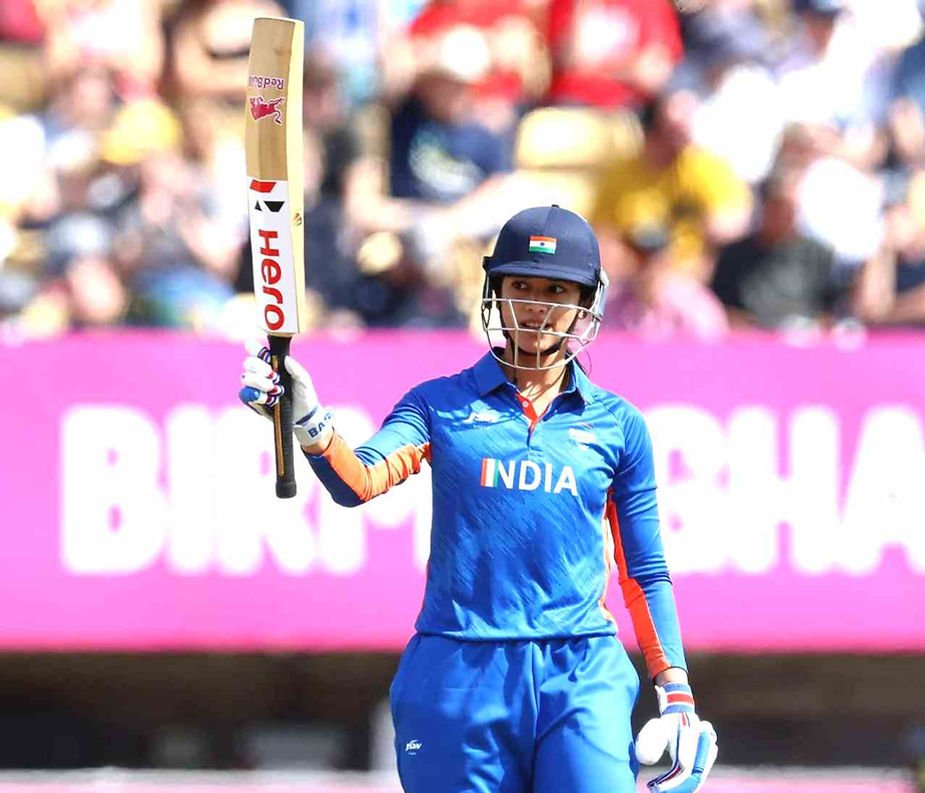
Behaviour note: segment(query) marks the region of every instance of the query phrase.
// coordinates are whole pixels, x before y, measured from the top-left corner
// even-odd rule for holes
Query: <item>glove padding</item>
[[[647,783],[651,793],[693,793],[701,788],[714,764],[718,751],[716,734],[711,724],[698,718],[695,712],[690,686],[679,683],[669,683],[664,686],[656,686],[661,716],[651,720],[644,725],[636,739],[636,756],[640,763],[650,765],[658,762],[667,747],[673,765],[667,772]]]
[[[245,345],[248,355],[244,360],[241,378],[243,385],[239,392],[239,400],[259,414],[272,420],[272,410],[284,392],[279,380],[279,374],[270,365],[271,355],[269,349],[258,341],[250,341]],[[293,428],[296,439],[303,446],[312,446],[333,419],[332,410],[321,407],[310,375],[300,363],[291,356],[286,356],[284,365],[291,378],[292,396],[292,415],[296,417]]]

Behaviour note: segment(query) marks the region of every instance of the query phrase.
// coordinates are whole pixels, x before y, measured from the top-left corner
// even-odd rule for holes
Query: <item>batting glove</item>
[[[655,686],[659,704],[660,717],[652,719],[644,725],[636,739],[636,757],[643,765],[651,765],[659,761],[667,747],[673,766],[665,773],[649,782],[648,787],[652,793],[694,793],[703,785],[715,761],[718,751],[716,734],[711,724],[698,718],[695,712],[694,702],[690,686],[682,683],[668,683],[663,686]]]
[[[239,392],[239,400],[259,414],[272,420],[272,409],[285,391],[279,381],[279,374],[272,368],[270,351],[260,341],[246,343],[248,355],[244,360],[241,378],[243,385]],[[320,405],[311,377],[302,365],[290,355],[285,358],[285,366],[291,378],[293,409],[295,438],[303,446],[310,446],[316,443],[322,432],[334,420],[332,411]]]

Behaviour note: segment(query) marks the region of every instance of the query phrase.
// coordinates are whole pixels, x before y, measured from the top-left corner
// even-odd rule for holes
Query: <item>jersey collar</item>
[[[480,396],[484,396],[501,386],[509,382],[505,376],[500,364],[495,358],[491,352],[488,352],[477,362],[473,368],[474,375]]]
[[[578,365],[574,358],[568,365],[570,369],[571,378],[569,386],[564,393],[576,393],[582,400],[586,404],[593,401],[593,386],[587,375],[582,368]]]
[[[501,386],[509,383],[500,364],[489,351],[477,362],[473,368],[474,375],[480,397],[484,396]],[[570,383],[568,387],[563,393],[568,394],[575,393],[586,403],[593,401],[593,386],[585,373],[573,360],[568,365],[570,372]]]

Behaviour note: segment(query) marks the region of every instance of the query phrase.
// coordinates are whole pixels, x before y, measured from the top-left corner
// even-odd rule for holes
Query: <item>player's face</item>
[[[502,279],[500,309],[504,326],[516,330],[512,342],[524,353],[540,354],[559,349],[562,338],[560,334],[568,332],[576,319],[581,298],[581,287],[574,282],[536,277],[506,276]]]

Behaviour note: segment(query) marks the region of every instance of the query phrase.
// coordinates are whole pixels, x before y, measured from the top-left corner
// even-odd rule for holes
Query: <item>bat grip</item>
[[[276,494],[278,498],[290,498],[296,495],[297,487],[294,475],[292,389],[291,378],[285,366],[285,360],[289,353],[291,338],[287,336],[269,336],[269,346],[272,367],[279,373],[280,386],[285,390],[273,409],[274,441],[276,464]]]

